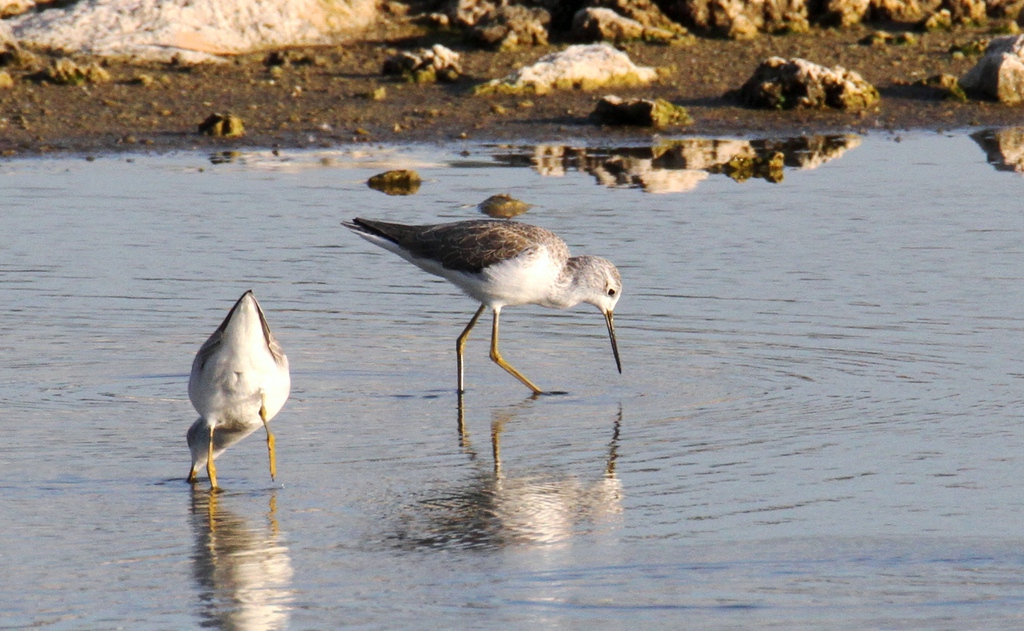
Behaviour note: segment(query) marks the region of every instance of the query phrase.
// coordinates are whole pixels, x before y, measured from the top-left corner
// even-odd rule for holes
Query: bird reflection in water
[[[622,512],[622,487],[615,470],[622,413],[621,408],[612,423],[612,433],[599,478],[590,480],[571,475],[547,475],[542,472],[516,476],[503,469],[501,455],[501,438],[504,428],[532,398],[518,405],[492,413],[491,436],[492,467],[481,466],[463,486],[420,501],[411,511],[406,511],[399,526],[388,535],[402,548],[493,547],[522,544],[569,544],[574,536],[587,532],[602,531],[614,526]],[[464,404],[460,396],[458,414],[460,446],[471,460],[480,460],[466,429]]]
[[[270,494],[265,526],[251,526],[247,519],[224,507],[231,497],[195,488],[192,497],[192,521],[195,538],[194,575],[199,589],[200,613],[203,627],[238,631],[283,629],[287,627],[292,594],[289,588],[293,572],[288,550],[281,542],[281,535],[276,516],[276,494]]]

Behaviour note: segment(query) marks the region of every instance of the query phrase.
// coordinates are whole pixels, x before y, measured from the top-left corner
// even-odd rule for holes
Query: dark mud
[[[960,76],[976,63],[976,57],[950,54],[951,46],[993,36],[984,28],[918,34],[916,44],[873,46],[858,43],[874,30],[858,26],[843,30],[815,30],[808,34],[768,35],[746,42],[700,38],[691,46],[677,47],[637,43],[623,47],[636,63],[662,68],[662,80],[647,87],[589,92],[569,91],[540,96],[472,96],[473,85],[503,75],[559,47],[536,48],[510,52],[468,50],[450,35],[407,32],[341,47],[300,49],[277,55],[247,55],[224,64],[190,67],[102,61],[112,80],[106,83],[63,86],[32,80],[29,70],[9,69],[16,85],[0,91],[0,153],[7,156],[56,152],[84,153],[273,147],[286,148],[330,146],[346,143],[381,143],[520,142],[566,140],[591,143],[644,141],[654,135],[793,135],[808,133],[917,129],[940,130],[1024,124],[1024,110],[984,101],[961,102],[948,98],[946,91],[920,84],[924,78],[942,73]],[[881,104],[861,112],[821,111],[762,111],[743,108],[724,95],[743,84],[761,60],[772,55],[804,58],[827,66],[840,65],[859,72],[881,92]],[[596,125],[588,118],[598,100],[608,92],[624,97],[660,98],[688,108],[693,125],[657,131]],[[450,46],[463,55],[464,77],[455,83],[413,84],[382,77],[383,61],[398,49],[415,48],[437,42]],[[237,139],[200,135],[198,126],[213,113],[230,113],[244,120],[245,135]]]

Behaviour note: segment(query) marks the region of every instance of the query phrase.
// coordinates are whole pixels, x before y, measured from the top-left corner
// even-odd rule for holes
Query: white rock
[[[960,85],[965,91],[978,93],[1009,105],[1016,105],[1024,102],[1024,35],[994,38],[986,49],[985,54],[972,69],[960,79]]]
[[[658,77],[655,68],[636,66],[626,54],[606,44],[572,45],[562,52],[546,55],[531,66],[525,67],[503,78],[491,81],[478,88],[478,92],[505,92],[530,91],[542,94],[560,88],[596,89],[608,85],[633,85],[649,83]]]
[[[82,53],[150,60],[166,61],[176,56],[184,63],[197,63],[222,60],[224,55],[239,54],[277,47],[332,43],[357,33],[371,23],[377,15],[374,0],[275,0],[271,2],[253,2],[249,0],[83,0],[66,8],[48,10],[10,20],[15,36],[23,43],[48,47],[70,53]]]

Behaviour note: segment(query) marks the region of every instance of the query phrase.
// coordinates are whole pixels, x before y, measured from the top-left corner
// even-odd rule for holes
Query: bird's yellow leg
[[[190,468],[190,472],[187,478],[187,482],[194,484],[197,480],[197,473],[194,465]]]
[[[214,435],[215,425],[211,424],[210,428],[210,432],[208,450],[207,470],[211,485],[211,490],[218,490],[216,479],[216,469],[214,463]]]
[[[535,395],[544,393],[522,374],[509,364],[502,358],[498,349],[499,329],[499,309],[494,309],[490,358],[496,363],[532,390]]]
[[[265,392],[261,391],[261,406],[259,411],[260,417],[266,430],[267,436],[267,442],[269,454],[269,460],[270,474],[273,481],[276,476],[276,465],[275,444],[276,440],[269,428],[265,404]]]
[[[464,348],[470,332],[477,322],[486,307],[483,303],[457,339],[456,349],[457,351],[457,368],[458,386],[457,393],[461,395],[464,391]]]

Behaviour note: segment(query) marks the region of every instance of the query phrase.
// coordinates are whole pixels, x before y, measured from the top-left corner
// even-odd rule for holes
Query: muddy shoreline
[[[326,147],[355,143],[392,144],[474,142],[528,143],[566,141],[602,144],[644,143],[655,137],[687,135],[779,137],[813,133],[968,129],[1024,125],[1024,109],[983,101],[958,102],[939,89],[920,84],[923,79],[943,73],[960,76],[975,64],[977,57],[950,54],[951,46],[993,37],[989,29],[960,27],[950,32],[916,33],[916,44],[875,46],[858,43],[875,30],[860,25],[842,30],[814,29],[811,33],[762,36],[752,41],[699,38],[692,45],[680,47],[637,43],[622,47],[636,63],[661,68],[662,79],[647,87],[590,92],[568,91],[543,95],[472,96],[473,85],[501,76],[566,44],[508,52],[475,51],[435,33],[395,32],[341,47],[295,49],[270,64],[266,53],[239,57],[226,64],[189,66],[102,61],[113,80],[105,83],[64,86],[30,80],[30,70],[7,69],[15,79],[14,87],[0,90],[0,154],[8,157],[54,153],[91,154],[118,152]],[[827,66],[840,65],[859,72],[880,90],[882,103],[863,112],[819,111],[759,111],[741,107],[724,94],[742,85],[760,61],[771,55],[802,57]],[[663,98],[689,109],[693,125],[659,130],[598,126],[588,118],[599,98],[608,92],[624,97]],[[383,60],[396,51],[440,42],[460,52],[465,76],[454,84],[411,84],[381,76]],[[198,133],[198,124],[214,112],[235,114],[243,120],[246,134],[239,138],[213,138]]]

